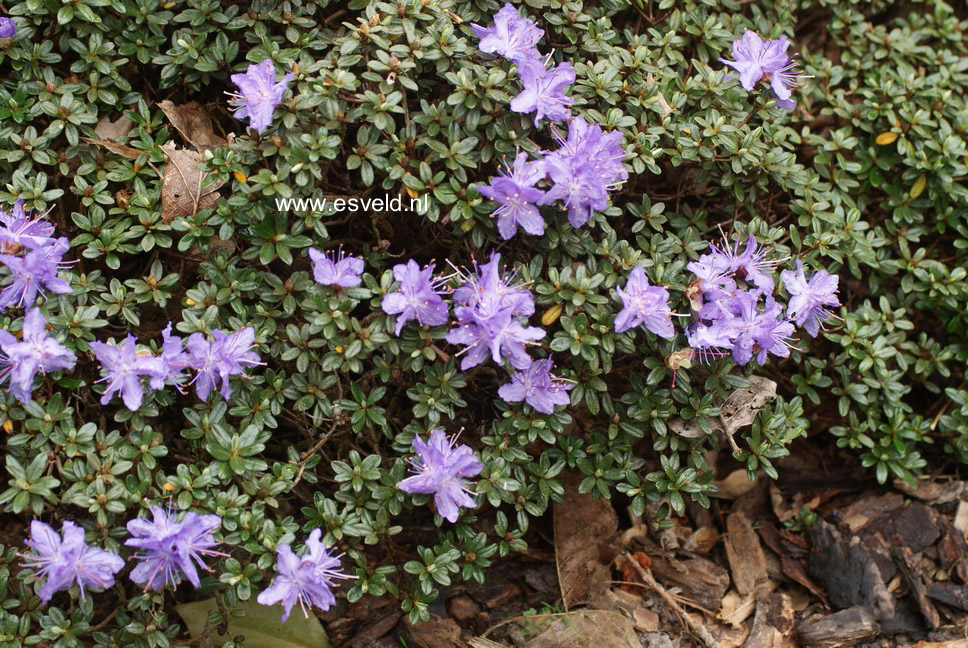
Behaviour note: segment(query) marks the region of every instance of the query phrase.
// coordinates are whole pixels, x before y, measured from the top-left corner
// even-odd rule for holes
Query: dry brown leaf
[[[227,144],[227,140],[214,133],[211,117],[197,102],[193,101],[185,104],[177,105],[167,99],[158,104],[168,119],[185,140],[201,152]]]
[[[737,469],[730,473],[727,477],[722,480],[717,480],[712,483],[719,489],[715,492],[710,494],[714,497],[724,499],[735,499],[751,491],[756,485],[756,481],[750,481],[746,469]]]
[[[758,411],[776,397],[777,383],[767,378],[752,375],[749,379],[752,385],[734,390],[723,404],[719,418],[710,420],[714,432],[723,433],[735,454],[741,451],[733,438],[739,429],[752,424]],[[668,422],[669,428],[680,436],[691,439],[702,439],[706,435],[694,420],[687,421],[681,418],[675,418]]]
[[[407,628],[413,645],[419,648],[461,648],[465,645],[461,637],[461,630],[457,623],[452,619],[431,615],[429,620],[413,625],[408,624]]]
[[[224,183],[218,180],[207,187],[203,187],[204,173],[199,167],[203,156],[197,152],[178,148],[170,142],[162,147],[169,160],[162,174],[162,210],[163,221],[167,224],[178,218],[189,218],[200,210],[214,208],[218,194],[218,190]]]
[[[759,539],[750,522],[742,512],[736,512],[728,515],[726,519],[727,533],[725,537],[725,545],[727,558],[730,566],[733,583],[740,594],[744,595],[754,593],[760,585],[768,580],[765,557]]]
[[[103,148],[128,159],[137,159],[144,151],[132,148],[114,141],[90,138],[83,138],[83,140],[90,143]]]
[[[538,634],[525,643],[525,648],[602,648],[606,645],[610,648],[640,648],[640,644],[631,621],[619,612],[602,610],[585,609],[561,615],[542,615],[523,617],[532,629],[537,630]]]
[[[611,546],[618,529],[617,516],[609,501],[595,498],[590,494],[579,494],[577,490],[577,478],[568,480],[563,503],[554,505],[554,518],[556,561],[563,602],[566,609],[577,603],[593,601],[604,596],[609,587],[610,575],[610,565],[616,553]]]
[[[964,536],[968,539],[968,501],[962,500],[958,504],[953,524],[956,529]]]
[[[134,122],[122,115],[117,121],[111,121],[107,115],[103,115],[94,127],[94,131],[98,138],[105,140],[115,140],[126,135],[132,129]]]
[[[740,627],[745,620],[754,612],[756,605],[756,600],[754,594],[741,595],[734,590],[730,590],[723,598],[721,604],[721,608],[718,617],[721,620],[735,628]]]

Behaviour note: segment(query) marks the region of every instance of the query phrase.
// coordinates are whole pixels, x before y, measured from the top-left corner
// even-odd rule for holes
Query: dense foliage
[[[301,547],[313,529],[322,528],[322,544],[342,550],[343,596],[395,596],[413,621],[425,617],[440,588],[460,579],[483,581],[490,563],[527,546],[530,526],[563,494],[562,471],[577,470],[581,488],[660,516],[683,513],[688,499],[706,505],[713,477],[704,452],[729,445],[714,425],[724,400],[756,374],[778,382],[778,396],[734,439],[748,473],[770,479],[793,440],[808,434],[852,450],[881,482],[968,458],[968,339],[967,40],[968,15],[940,0],[582,1],[532,0],[518,7],[545,31],[539,49],[574,68],[570,112],[621,136],[627,180],[609,192],[607,207],[576,230],[560,205],[541,206],[544,234],[502,237],[491,214],[497,205],[479,193],[521,150],[533,157],[556,147],[568,129],[509,109],[522,85],[514,62],[482,53],[469,23],[491,26],[498,3],[443,0],[218,3],[213,0],[30,0],[6,6],[17,34],[0,42],[0,200],[7,213],[18,198],[71,242],[60,276],[71,286],[37,298],[49,334],[76,356],[76,366],[38,378],[26,405],[5,389],[0,396],[8,488],[0,494],[8,533],[1,571],[0,644],[164,646],[185,635],[172,603],[215,594],[223,611],[265,589],[275,575],[277,546]],[[731,246],[753,234],[778,262],[777,295],[789,301],[778,270],[821,269],[840,276],[840,307],[816,339],[801,332],[789,357],[738,367],[730,355],[690,359],[681,318],[671,339],[637,327],[615,332],[623,288],[636,265],[668,292],[673,312],[692,314],[687,267],[725,234]],[[555,376],[568,381],[570,403],[547,414],[497,396],[515,370],[489,361],[464,370],[447,326],[397,325],[380,305],[400,285],[390,268],[411,259],[447,274],[485,260],[496,250],[536,299],[529,323],[546,333],[529,351],[536,359],[554,352]],[[124,570],[104,593],[61,592],[42,606],[36,576],[16,557],[30,519],[78,522],[91,545],[129,557],[126,526],[154,506],[220,517],[219,544],[199,589],[143,591]],[[231,391],[178,389],[145,369],[146,394],[133,412],[118,397],[104,404],[96,342],[120,343],[130,334],[158,354],[169,320],[177,334],[203,341],[251,328],[260,364],[231,374]],[[453,524],[436,515],[429,496],[403,492],[414,440],[436,428],[461,435],[483,464],[474,487],[477,503]],[[747,29],[793,42],[802,76],[790,112],[767,90],[746,92],[722,59]],[[230,77],[267,58],[292,78],[270,125],[259,134],[233,115],[225,93],[238,92]],[[342,288],[316,283],[308,251],[340,248],[366,261],[361,285]],[[429,199],[426,213],[332,209],[332,200],[400,195]],[[170,169],[194,168],[197,159],[209,174],[190,209],[178,209]],[[167,100],[213,118],[214,128],[174,126],[159,104]],[[13,304],[0,315],[2,328],[20,337],[26,311]],[[327,209],[278,209],[279,198],[327,199]],[[700,434],[678,435],[678,418],[699,426]]]

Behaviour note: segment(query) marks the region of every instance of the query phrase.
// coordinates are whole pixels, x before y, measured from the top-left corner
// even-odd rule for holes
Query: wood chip
[[[617,648],[640,648],[641,646],[631,621],[620,612],[594,609],[583,609],[563,614],[544,614],[516,617],[502,622],[500,626],[517,625],[524,630],[520,635],[528,639],[521,644],[523,648]],[[502,644],[497,643],[487,637],[497,626],[482,636],[471,639],[468,643],[474,648],[503,648]]]
[[[419,648],[462,648],[465,644],[461,638],[461,629],[453,619],[445,619],[432,614],[429,620],[413,625],[407,624],[407,630],[413,644]]]
[[[880,631],[879,625],[869,611],[865,607],[857,606],[840,611],[817,620],[812,620],[800,625],[798,629],[799,636],[804,646],[808,648],[843,648],[856,645],[862,641],[876,637]]]
[[[718,617],[722,621],[736,628],[740,627],[746,619],[752,615],[756,608],[756,599],[753,593],[748,594],[744,596],[734,590],[730,590],[722,600]]]
[[[959,585],[947,582],[932,583],[927,586],[927,595],[931,598],[952,607],[968,612],[968,586]]]
[[[761,597],[758,601],[752,629],[749,636],[744,644],[744,648],[797,648],[792,636],[794,627],[794,612],[791,599],[787,594],[782,593],[777,596]]]
[[[728,514],[726,521],[727,533],[725,537],[725,547],[734,585],[741,595],[746,595],[755,592],[760,585],[768,580],[765,558],[757,535],[750,522],[742,512]]]

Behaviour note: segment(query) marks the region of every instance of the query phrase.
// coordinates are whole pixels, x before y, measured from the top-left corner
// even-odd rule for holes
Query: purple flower
[[[332,590],[335,579],[351,578],[353,577],[339,571],[340,561],[339,556],[332,555],[320,540],[322,530],[314,529],[308,538],[306,544],[307,551],[300,557],[293,552],[289,544],[280,544],[277,548],[277,575],[270,586],[258,595],[257,600],[261,605],[273,605],[282,602],[284,607],[282,622],[287,620],[294,605],[298,603],[304,615],[308,617],[309,609],[314,606],[326,611],[336,602]]]
[[[280,104],[290,81],[295,77],[295,73],[289,73],[276,83],[276,72],[273,62],[269,59],[265,59],[261,63],[249,65],[245,74],[232,74],[231,79],[241,92],[237,94],[230,94],[229,104],[233,108],[235,117],[240,119],[248,117],[250,127],[261,133],[271,124],[273,112],[276,106]]]
[[[448,307],[437,291],[433,277],[434,264],[432,263],[421,269],[415,260],[411,260],[404,264],[398,264],[393,269],[393,276],[400,285],[398,292],[390,293],[384,296],[381,306],[384,312],[391,315],[398,315],[396,323],[395,335],[399,336],[404,325],[409,321],[415,319],[423,326],[438,326],[446,323],[448,319]]]
[[[793,323],[780,318],[782,310],[772,297],[767,297],[765,309],[760,310],[755,296],[747,292],[740,292],[728,300],[727,308],[732,311],[727,324],[734,336],[732,344],[733,357],[738,365],[746,365],[755,355],[758,365],[765,364],[768,353],[781,357],[787,357],[791,346],[789,341],[794,331]]]
[[[500,265],[501,254],[492,254],[488,263],[482,266],[475,266],[475,272],[462,273],[463,284],[454,292],[455,312],[458,324],[447,335],[446,340],[451,343],[463,345],[461,368],[466,370],[483,362],[490,356],[498,364],[506,357],[515,368],[524,369],[531,365],[531,359],[526,350],[526,345],[544,337],[545,333],[541,328],[525,326],[527,317],[534,313],[534,298],[529,290],[513,283],[515,273],[503,274]]]
[[[5,362],[9,364],[0,381],[10,378],[9,390],[17,399],[26,404],[31,400],[34,378],[38,372],[45,373],[52,371],[67,370],[75,367],[76,355],[55,339],[47,334],[45,317],[37,307],[28,312],[24,319],[21,341],[6,330],[0,330],[0,349],[6,357]]]
[[[15,202],[10,213],[0,208],[0,242],[4,253],[15,253],[24,248],[37,249],[49,244],[55,229],[51,223],[43,219],[43,215],[34,218],[28,217],[23,208],[24,201],[20,199]]]
[[[506,402],[525,402],[537,411],[544,414],[553,414],[556,405],[568,405],[570,401],[567,391],[573,388],[574,384],[561,381],[550,374],[553,364],[551,357],[534,361],[527,369],[513,373],[511,382],[501,386],[498,391],[499,396]]]
[[[181,337],[171,334],[172,324],[170,321],[162,333],[163,339],[161,353],[158,357],[163,369],[163,373],[151,376],[150,385],[152,389],[162,389],[166,382],[179,388],[185,377],[182,371],[190,366],[191,360],[189,355],[183,349],[183,341]]]
[[[787,307],[787,315],[795,321],[797,325],[803,327],[812,338],[817,336],[824,320],[834,316],[827,307],[837,307],[841,305],[836,294],[840,278],[836,275],[831,275],[823,270],[816,271],[809,280],[805,278],[802,261],[798,260],[796,273],[785,269],[780,275],[791,297]]]
[[[619,333],[644,324],[646,329],[663,338],[670,339],[676,335],[671,318],[671,311],[668,304],[669,294],[665,288],[651,285],[642,267],[636,266],[631,272],[624,290],[616,286],[616,290],[623,302],[623,307],[615,319],[615,331]]]
[[[756,32],[747,30],[742,37],[734,42],[732,50],[734,60],[718,59],[723,63],[732,67],[740,73],[740,82],[743,88],[749,92],[763,79],[769,80],[773,92],[777,99],[777,106],[791,111],[795,106],[791,90],[798,85],[797,74],[793,71],[795,64],[793,57],[786,54],[789,44],[788,40],[784,35],[780,39],[764,41]]]
[[[537,204],[548,205],[561,200],[568,214],[569,221],[573,227],[578,228],[585,224],[595,212],[606,209],[608,205],[608,191],[628,179],[628,172],[622,163],[626,153],[621,145],[621,135],[617,132],[604,134],[598,125],[590,125],[579,117],[571,119],[567,140],[559,137],[561,147],[544,158],[545,169],[554,185]]]
[[[491,214],[496,217],[498,230],[504,240],[509,240],[514,236],[519,225],[530,235],[543,235],[545,231],[545,222],[536,204],[546,193],[533,186],[545,176],[544,165],[539,162],[529,162],[526,152],[518,152],[512,168],[492,180],[489,186],[480,186],[476,189],[480,194],[498,203],[500,207]]]
[[[313,263],[313,273],[315,281],[326,286],[337,286],[341,288],[348,288],[360,285],[361,281],[361,275],[364,270],[364,261],[361,257],[349,256],[344,256],[342,249],[334,253],[324,253],[314,248],[309,248],[309,254]]]
[[[552,121],[565,121],[572,115],[569,107],[575,101],[563,93],[565,89],[575,81],[577,74],[569,62],[562,63],[551,70],[547,70],[543,59],[527,58],[516,62],[518,70],[524,89],[510,102],[511,111],[525,114],[535,112],[534,125],[538,126],[541,119],[546,118]]]
[[[10,17],[0,17],[0,39],[11,39],[17,32],[16,24]]]
[[[516,8],[508,2],[500,9],[494,17],[494,28],[484,28],[472,22],[471,27],[475,35],[480,39],[479,48],[484,53],[500,55],[516,63],[522,60],[530,58],[537,58],[539,54],[535,46],[545,33],[542,29],[538,28],[532,20],[520,16]]]
[[[434,494],[437,512],[452,524],[458,520],[460,507],[473,508],[476,504],[470,493],[469,484],[465,479],[479,475],[483,467],[470,447],[456,443],[456,438],[448,439],[443,430],[436,429],[431,432],[429,441],[425,442],[418,436],[413,439],[413,448],[418,456],[412,461],[417,474],[402,480],[398,485],[399,489],[409,493]]]
[[[455,310],[459,319],[468,319],[467,309],[472,309],[482,320],[501,312],[507,312],[513,316],[528,317],[534,313],[534,298],[530,291],[521,284],[515,284],[516,272],[504,273],[500,263],[502,256],[498,253],[492,253],[487,264],[478,266],[475,261],[474,273],[462,273],[463,284],[454,293],[454,302],[459,305]]]
[[[114,585],[116,573],[124,567],[124,560],[115,553],[98,548],[86,546],[84,529],[70,521],[64,521],[61,535],[57,534],[49,525],[37,520],[31,520],[31,538],[25,542],[32,552],[23,555],[25,567],[35,570],[37,578],[46,578],[46,582],[40,587],[39,594],[43,603],[47,604],[56,592],[69,589],[76,584],[80,589],[80,594],[83,601],[85,588],[103,590]]]
[[[90,343],[90,347],[101,364],[104,377],[96,382],[110,381],[100,401],[102,405],[107,405],[114,394],[120,392],[125,406],[131,411],[135,411],[141,407],[144,393],[142,378],[147,377],[153,379],[164,378],[165,370],[161,360],[145,352],[138,352],[136,348],[137,338],[129,335],[120,346],[97,341]]]
[[[259,355],[251,349],[255,343],[255,332],[253,328],[247,327],[230,335],[220,330],[213,330],[211,342],[201,333],[194,333],[188,339],[185,346],[189,356],[189,366],[198,373],[193,381],[198,398],[203,401],[207,400],[217,384],[221,382],[220,394],[227,400],[231,397],[232,391],[230,383],[231,376],[244,375],[247,368],[260,364]]]
[[[28,250],[23,256],[15,256],[7,254],[0,254],[0,260],[10,271],[13,280],[0,293],[0,311],[13,306],[29,306],[33,304],[39,291],[43,295],[45,289],[57,294],[69,294],[71,290],[69,282],[57,276],[62,257],[69,250],[69,241],[65,238],[58,238],[40,247]]]
[[[150,522],[140,517],[127,522],[127,530],[132,537],[125,541],[125,545],[139,549],[134,558],[140,561],[130,574],[131,580],[138,584],[144,584],[144,591],[159,591],[169,584],[177,586],[183,574],[195,588],[201,586],[196,566],[208,570],[203,560],[203,556],[226,555],[210,549],[218,544],[212,533],[221,526],[221,518],[215,514],[199,515],[193,512],[187,513],[181,521],[176,522],[174,516],[160,507],[150,508],[154,519]]]
[[[768,295],[772,293],[774,289],[773,275],[775,262],[765,259],[767,250],[759,248],[758,243],[753,235],[748,235],[746,250],[741,255],[739,251],[740,242],[737,242],[732,250],[726,249],[725,255],[729,262],[729,269],[737,278],[754,285],[759,293]]]
[[[446,339],[449,343],[462,345],[466,347],[459,353],[463,356],[460,367],[464,370],[477,366],[486,360],[489,354],[493,361],[500,364],[504,357],[517,369],[529,367],[532,361],[526,350],[527,345],[545,337],[545,331],[536,327],[524,326],[508,312],[502,312],[483,321],[473,315],[461,322],[447,334]]]
[[[687,341],[695,353],[699,355],[701,360],[705,361],[724,356],[731,350],[735,333],[733,329],[731,320],[715,320],[709,325],[698,322],[693,323],[687,330]]]

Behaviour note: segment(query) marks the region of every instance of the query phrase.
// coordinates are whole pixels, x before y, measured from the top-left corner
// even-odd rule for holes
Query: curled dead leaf
[[[87,142],[108,150],[113,153],[132,160],[137,158],[145,152],[110,140],[87,138],[83,138],[83,140]]]
[[[174,144],[169,143],[162,147],[168,158],[168,162],[162,174],[162,217],[165,224],[170,223],[177,218],[189,218],[200,210],[214,208],[218,196],[218,191],[224,182],[219,180],[208,186],[203,186],[205,174],[198,166],[204,158],[197,152],[177,148]]]
[[[134,124],[131,120],[124,116],[115,121],[110,120],[109,116],[103,115],[94,127],[94,131],[98,138],[106,140],[115,140],[126,135],[132,128]]]
[[[195,101],[184,104],[177,105],[167,99],[158,104],[168,119],[183,138],[200,152],[228,144],[226,139],[214,133],[212,119],[206,110]]]

